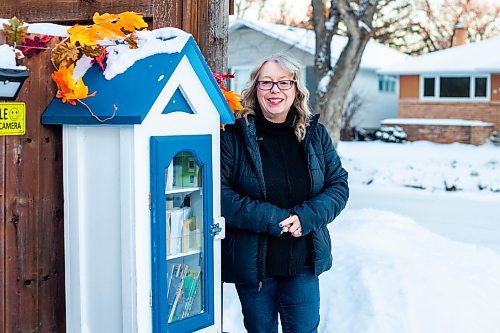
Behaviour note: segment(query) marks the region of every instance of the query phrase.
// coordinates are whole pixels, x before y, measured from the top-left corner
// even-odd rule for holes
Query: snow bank
[[[321,302],[321,321],[319,333],[340,333],[465,332],[500,332],[500,256],[489,249],[452,241],[424,229],[408,218],[388,212],[362,209],[346,212],[329,228],[333,236],[334,268],[320,276]],[[232,333],[245,332],[242,322],[241,309],[233,285],[224,284],[224,330]]]
[[[437,235],[419,226],[411,219],[391,213],[372,210],[355,210],[344,215],[330,229],[333,235],[335,262],[334,269],[326,273],[321,280],[323,324],[319,332],[388,332],[498,332],[500,328],[500,256],[488,249],[452,241]]]
[[[377,142],[340,142],[338,150],[344,166],[349,173],[351,184],[374,186],[381,186],[408,187],[424,189],[433,191],[437,190],[483,192],[500,192],[500,148],[488,143],[479,147],[457,143],[451,144],[437,144],[423,141],[400,144]]]

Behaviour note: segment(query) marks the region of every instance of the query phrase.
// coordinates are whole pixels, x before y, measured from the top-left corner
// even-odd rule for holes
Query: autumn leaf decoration
[[[16,43],[20,42],[26,35],[28,27],[24,26],[24,22],[16,17],[14,17],[7,22],[9,23],[3,23],[3,28],[7,41],[11,44],[15,46],[16,46]]]
[[[243,109],[241,102],[242,96],[238,94],[231,90],[229,90],[223,85],[225,80],[229,78],[234,78],[234,74],[228,74],[212,73],[219,86],[229,106],[233,113],[234,113]]]
[[[61,65],[58,70],[52,74],[53,81],[57,83],[58,91],[56,97],[61,98],[63,103],[68,102],[73,105],[76,105],[76,100],[80,101],[82,99],[96,95],[95,92],[91,94],[88,94],[88,87],[83,83],[83,79],[81,77],[75,82],[73,78],[74,63],[67,68],[65,65]]]
[[[52,51],[51,60],[56,70],[53,74],[52,77],[57,86],[58,91],[56,97],[61,98],[63,103],[69,103],[75,106],[77,101],[85,106],[94,118],[101,122],[111,119],[115,114],[117,108],[115,107],[112,116],[105,119],[101,119],[96,115],[92,111],[88,105],[81,100],[94,96],[96,92],[89,94],[89,90],[82,78],[74,79],[73,74],[74,66],[77,60],[84,54],[92,59],[92,63],[97,63],[104,73],[105,67],[105,60],[107,53],[105,46],[101,45],[100,41],[106,40],[111,41],[115,41],[128,44],[130,48],[137,48],[135,30],[148,27],[140,14],[133,12],[126,12],[118,14],[110,14],[106,13],[102,15],[95,13],[93,17],[94,24],[83,26],[78,24],[68,29],[69,36],[57,44]]]

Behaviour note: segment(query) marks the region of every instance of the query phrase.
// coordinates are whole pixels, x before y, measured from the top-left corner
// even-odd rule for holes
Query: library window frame
[[[151,209],[151,252],[152,274],[151,304],[153,315],[153,332],[158,333],[188,331],[196,331],[214,325],[215,316],[214,311],[214,245],[213,238],[210,234],[210,227],[213,221],[212,136],[207,134],[201,135],[188,135],[151,137],[150,141]],[[166,202],[168,193],[184,193],[188,192],[201,191],[199,196],[202,201],[202,226],[203,230],[202,253],[194,254],[203,256],[202,261],[203,286],[201,287],[202,297],[202,311],[195,315],[186,317],[180,320],[169,322],[169,315],[171,311],[167,301],[168,291],[168,275],[167,261],[174,258],[167,258],[166,215],[167,206]],[[181,152],[186,152],[192,154],[199,166],[201,173],[201,188],[178,188],[167,190],[166,170],[176,155]],[[184,253],[185,256],[190,256],[190,253]]]

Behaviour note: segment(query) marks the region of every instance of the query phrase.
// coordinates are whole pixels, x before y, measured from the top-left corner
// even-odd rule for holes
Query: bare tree
[[[451,47],[453,41],[455,29],[454,28],[458,23],[462,24],[466,27],[470,41],[477,41],[500,34],[500,4],[493,2],[482,2],[471,0],[445,0],[440,2],[425,0],[417,0],[415,12],[412,19],[411,25],[416,26],[419,37],[418,41],[415,45],[415,53],[424,53]]]
[[[351,91],[351,92],[345,105],[341,117],[341,121],[340,140],[353,140],[355,137],[355,133],[356,125],[355,118],[359,113],[363,106],[365,102],[360,93],[356,91]]]
[[[373,32],[372,36],[373,40],[385,45],[407,53],[412,53],[413,40],[417,40],[417,27],[413,22],[412,17],[415,13],[414,0],[379,0],[373,20]]]
[[[467,29],[469,41],[479,41],[500,34],[500,3],[492,1],[488,2],[475,0],[441,0],[437,1],[423,0],[379,0],[373,21],[373,31],[372,38],[378,42],[410,54],[420,54],[451,47],[455,32],[454,27],[460,23]],[[341,28],[339,33],[343,33]]]
[[[279,9],[275,16],[271,18],[271,21],[275,23],[280,24],[294,26],[293,21],[294,23],[294,19],[290,13],[291,5],[285,1],[282,1],[279,6]]]
[[[236,0],[235,3],[235,13],[238,18],[245,18],[248,14],[251,9],[255,10],[257,14],[257,19],[261,19],[263,16],[264,10],[266,7],[270,2],[271,1],[263,0]]]
[[[363,52],[372,34],[372,21],[379,0],[361,0],[356,2],[347,0],[331,0],[329,10],[325,10],[325,3],[321,0],[312,0],[313,12],[313,23],[316,36],[316,46],[314,62],[316,76],[319,80],[316,95],[316,112],[321,113],[322,121],[331,133],[334,144],[338,143],[340,136],[341,116],[347,95],[359,68]],[[335,64],[332,63],[331,54],[331,41],[338,28],[340,21],[345,25],[348,41]]]

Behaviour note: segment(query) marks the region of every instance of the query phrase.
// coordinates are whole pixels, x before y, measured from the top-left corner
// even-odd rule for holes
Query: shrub
[[[407,136],[403,129],[398,126],[390,126],[386,127],[383,127],[376,131],[375,133],[375,137],[380,140],[386,142],[401,143],[406,142]]]

